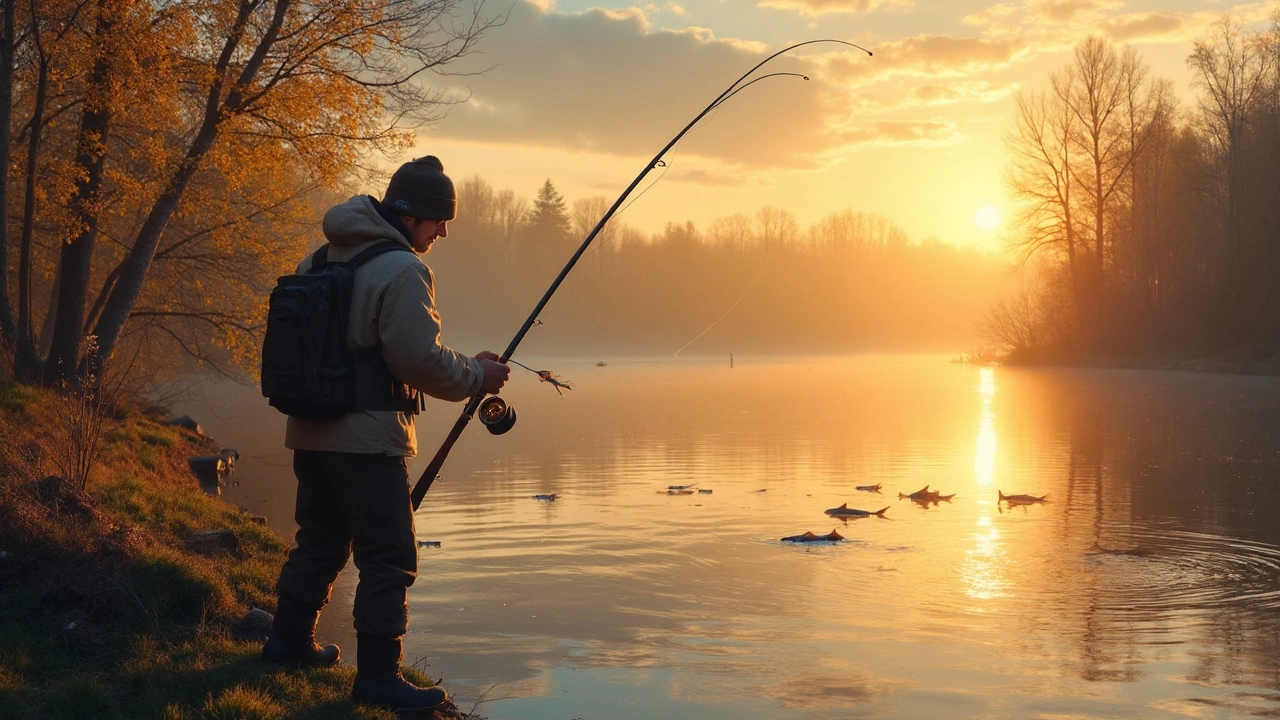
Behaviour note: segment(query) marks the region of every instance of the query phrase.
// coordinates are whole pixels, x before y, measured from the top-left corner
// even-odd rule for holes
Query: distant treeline
[[[1280,353],[1280,35],[1280,11],[1268,31],[1251,30],[1225,14],[1204,39],[1194,43],[1188,61],[1197,93],[1189,106],[1179,107],[1168,80],[1153,77],[1136,52],[1093,37],[1077,46],[1072,59],[1051,74],[1046,87],[1018,95],[1016,123],[1010,138],[1012,187],[1024,203],[1016,249],[1039,265],[1040,284],[1033,291],[1006,297],[992,309],[985,325],[986,336],[1027,359],[1187,351],[1215,353],[1229,351],[1262,360]]]
[[[1015,283],[1008,263],[998,257],[937,242],[910,243],[904,232],[885,218],[851,210],[834,213],[802,231],[791,212],[765,206],[752,215],[736,214],[718,219],[703,231],[691,223],[668,223],[663,231],[650,236],[624,224],[607,226],[549,304],[521,347],[521,353],[605,356],[616,353],[694,355],[740,353],[782,354],[871,350],[966,350],[975,346],[977,324],[997,294]],[[426,259],[437,272],[437,300],[441,308],[447,342],[482,345],[500,352],[609,204],[602,196],[568,204],[548,179],[531,203],[476,176],[459,183],[459,217]]]

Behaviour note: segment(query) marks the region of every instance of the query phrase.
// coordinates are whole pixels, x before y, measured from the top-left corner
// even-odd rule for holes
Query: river
[[[520,360],[573,382],[564,395],[517,367],[503,396],[518,410],[518,423],[507,435],[491,436],[476,422],[467,430],[416,517],[420,548],[420,578],[411,590],[406,659],[442,681],[459,706],[497,720],[637,720],[662,717],[737,720],[840,718],[1231,718],[1280,715],[1280,379],[1154,371],[981,368],[950,363],[946,357],[869,355],[829,358],[644,361]],[[224,496],[290,534],[293,481],[280,417],[250,388],[211,382],[177,408],[242,455]],[[320,636],[355,655],[350,616],[356,570],[348,566],[321,621]],[[419,421],[420,456],[409,467],[415,480],[461,409],[435,401]],[[794,546],[780,537],[835,529],[845,541]],[[885,514],[845,522],[823,513],[842,504]],[[954,498],[925,504],[898,497],[926,486]],[[1047,496],[1043,503],[1009,505],[999,493]],[[693,494],[668,495],[668,485],[692,485]]]

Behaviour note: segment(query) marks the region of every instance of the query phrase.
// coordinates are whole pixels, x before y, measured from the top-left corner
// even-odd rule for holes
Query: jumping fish
[[[827,515],[844,519],[874,516],[885,517],[884,514],[889,508],[889,506],[874,512],[851,508],[847,508],[847,503],[843,503],[840,507],[824,510]]]
[[[860,485],[855,487],[856,490],[863,491],[874,492],[879,493],[881,490],[882,484],[878,484],[872,485]]]
[[[811,531],[807,531],[802,535],[789,536],[781,538],[782,542],[802,543],[825,542],[839,542],[845,538],[834,529],[828,535],[816,535]]]
[[[698,484],[696,483],[692,484],[684,485],[668,485],[667,488],[669,490],[686,490],[694,487]]]
[[[1046,502],[1048,495],[1038,496],[1034,496],[1027,494],[1022,494],[1006,495],[1001,491],[998,490],[998,502],[1001,501],[1011,504],[1029,504]]]

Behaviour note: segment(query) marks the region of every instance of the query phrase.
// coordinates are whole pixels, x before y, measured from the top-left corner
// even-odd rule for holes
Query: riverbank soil
[[[282,670],[260,662],[261,631],[244,622],[251,608],[274,609],[273,583],[290,545],[262,521],[202,492],[186,460],[219,452],[215,441],[194,430],[165,423],[163,415],[121,402],[86,417],[83,406],[56,393],[14,384],[0,384],[0,718],[19,720],[159,718],[165,720],[395,718],[394,713],[354,705],[348,698],[355,671],[351,665],[321,670]],[[404,673],[420,685],[431,681],[408,667]],[[95,447],[100,449],[89,473],[80,472]],[[451,705],[438,718],[464,718]]]

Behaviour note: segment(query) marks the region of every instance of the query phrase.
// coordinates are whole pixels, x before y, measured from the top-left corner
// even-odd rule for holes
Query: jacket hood
[[[331,208],[325,215],[322,222],[322,232],[332,245],[338,247],[354,247],[375,241],[391,239],[409,247],[409,242],[402,233],[379,214],[370,195],[359,195]]]

